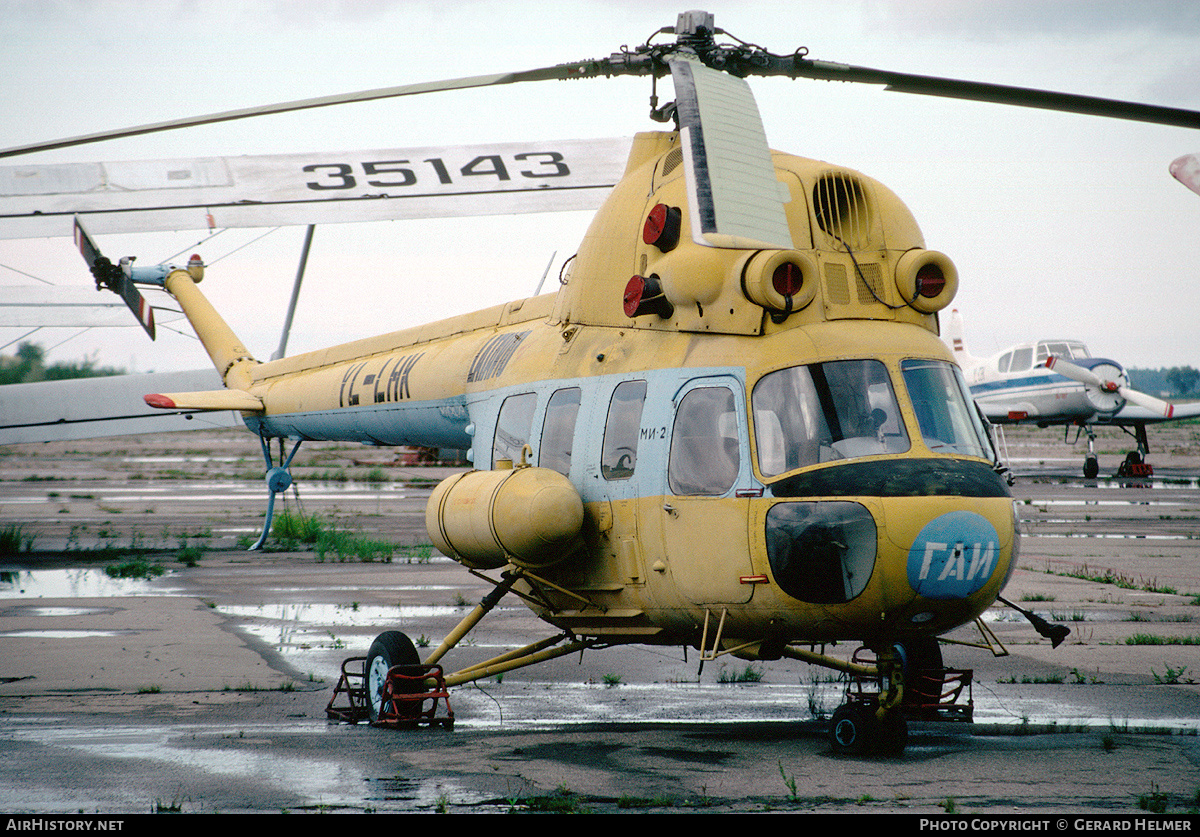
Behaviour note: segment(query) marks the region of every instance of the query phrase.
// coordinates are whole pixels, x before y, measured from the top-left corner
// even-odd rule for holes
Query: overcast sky
[[[894,189],[916,215],[928,247],[946,252],[960,268],[961,286],[955,305],[965,317],[970,350],[984,356],[1019,341],[1053,336],[1086,340],[1093,352],[1134,367],[1200,366],[1200,199],[1169,176],[1168,164],[1179,155],[1200,151],[1200,133],[1182,129],[902,94],[860,85],[752,79],[772,147],[857,168]],[[429,80],[532,68],[608,54],[643,41],[690,6],[643,2],[468,2],[221,0],[183,2],[71,0],[0,0],[0,147],[266,103]],[[718,27],[779,54],[805,47],[812,58],[915,73],[1061,90],[1200,110],[1200,2],[1050,0],[792,0],[777,3],[708,0]],[[394,222],[318,227],[288,352],[292,354],[531,295],[553,253],[555,270],[577,247],[590,213]],[[649,80],[628,78],[528,84],[353,105],[117,141],[26,157],[22,163],[217,156],[619,136],[660,127],[648,119]],[[254,354],[267,359],[278,342],[304,231],[287,227],[243,248],[265,231],[232,231],[196,248],[201,232],[107,236],[98,242],[108,256],[137,255],[143,265],[198,250],[212,266],[203,288]],[[28,338],[52,348],[51,361],[95,355],[100,363],[143,371],[200,368],[209,362],[193,337],[165,332],[155,344],[131,328],[86,331],[46,329]],[[91,280],[69,239],[0,242],[0,285],[90,286]],[[0,328],[0,345],[23,333]]]

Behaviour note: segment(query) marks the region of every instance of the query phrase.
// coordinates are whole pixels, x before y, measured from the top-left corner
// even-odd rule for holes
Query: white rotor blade
[[[141,161],[0,166],[0,239],[72,235],[74,217],[82,217],[93,234],[171,230],[190,230],[578,210],[598,208],[623,173],[631,140],[614,138],[290,154]]]
[[[706,67],[694,60],[675,59],[670,62],[675,88],[684,150],[693,241],[700,245],[744,249],[790,249],[793,245],[783,204],[791,198],[785,186],[777,180],[759,112],[750,88],[744,80]]]
[[[139,325],[138,320],[131,318],[124,302],[120,297],[86,288],[53,286],[4,286],[0,294],[0,327],[122,327]],[[182,313],[155,306],[156,318],[160,322],[169,322],[182,318]]]
[[[509,84],[518,82],[568,78],[586,72],[573,65],[551,67],[512,73],[505,73],[402,85],[233,110],[113,130],[14,147],[0,150],[0,157],[12,156],[176,129],[307,109],[426,93]]]

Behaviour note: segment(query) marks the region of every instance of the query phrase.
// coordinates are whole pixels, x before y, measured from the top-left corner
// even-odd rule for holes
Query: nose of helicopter
[[[972,621],[991,605],[1007,581],[1017,560],[1016,516],[1010,497],[918,496],[911,495],[814,500],[789,499],[771,506],[766,516],[767,549],[774,580],[788,596],[809,604],[837,607],[842,623],[864,633],[939,633]]]
[[[1018,553],[1015,513],[1011,500],[1004,498],[953,497],[927,498],[885,498],[875,517],[881,529],[878,569],[882,584],[882,607],[894,627],[931,628],[942,631],[974,619],[994,601],[1012,573]]]

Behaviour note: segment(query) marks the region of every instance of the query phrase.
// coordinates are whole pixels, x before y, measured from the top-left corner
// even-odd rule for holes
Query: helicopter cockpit
[[[840,360],[786,368],[764,375],[753,388],[752,401],[760,472],[765,479],[826,462],[870,456],[906,453],[912,444],[903,422],[895,390],[885,365],[880,360]],[[912,359],[901,362],[904,388],[915,413],[923,443],[933,452],[994,459],[986,430],[971,404],[966,386],[956,368],[942,361]]]

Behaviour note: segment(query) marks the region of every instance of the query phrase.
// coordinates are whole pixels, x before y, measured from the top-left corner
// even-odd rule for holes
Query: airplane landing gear
[[[1094,479],[1098,476],[1099,470],[1098,456],[1095,452],[1095,434],[1090,425],[1085,428],[1087,433],[1088,439],[1087,443],[1088,449],[1085,459],[1083,472],[1085,479]]]

